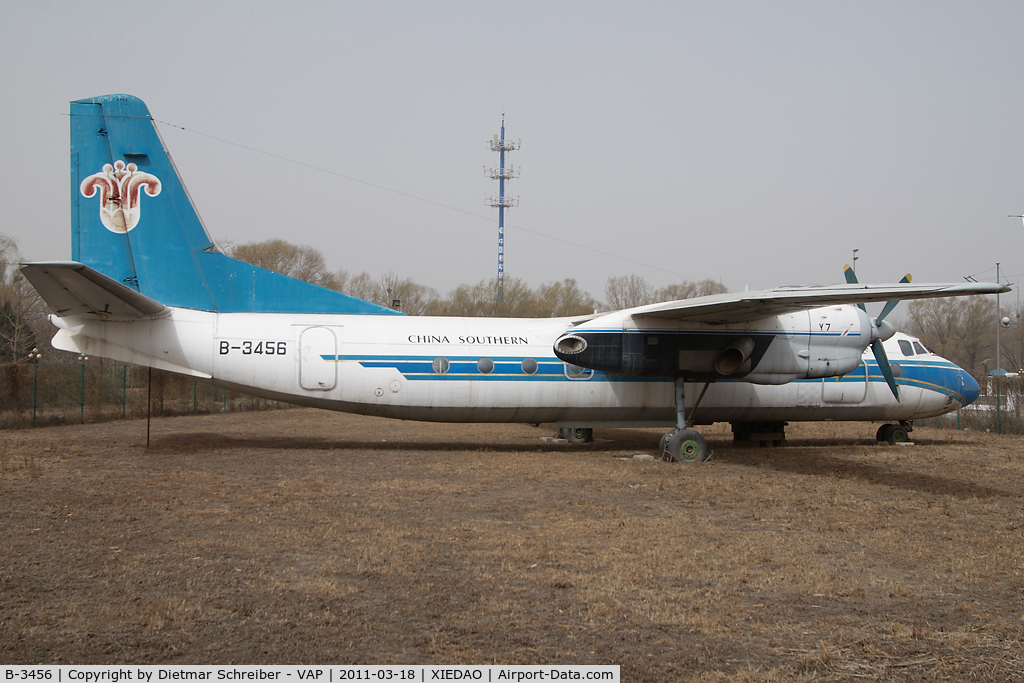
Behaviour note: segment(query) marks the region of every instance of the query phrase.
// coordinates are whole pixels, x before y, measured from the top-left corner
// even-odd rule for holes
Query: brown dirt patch
[[[733,449],[725,426],[702,428],[717,456],[710,464],[674,465],[623,460],[637,453],[654,453],[660,430],[614,430],[596,434],[612,441],[578,446],[541,444],[553,427],[421,424],[302,410],[154,420],[153,449],[145,449],[145,421],[5,431],[0,440],[0,663],[621,663],[624,680],[1024,680],[1024,458],[1021,437],[918,429],[912,448],[875,443],[875,424],[792,424],[785,449]]]

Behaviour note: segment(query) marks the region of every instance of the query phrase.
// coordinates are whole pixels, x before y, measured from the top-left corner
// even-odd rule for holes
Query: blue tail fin
[[[145,103],[131,95],[109,95],[71,102],[71,156],[72,258],[166,305],[216,312],[326,313],[369,314],[395,313],[389,309],[232,259],[219,252],[202,223],[162,141]]]

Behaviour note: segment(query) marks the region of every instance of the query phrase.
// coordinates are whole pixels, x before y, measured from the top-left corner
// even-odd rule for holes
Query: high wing
[[[635,318],[658,318],[697,323],[714,324],[742,323],[803,310],[833,305],[944,297],[964,295],[1004,293],[1010,291],[1009,287],[991,283],[942,283],[924,284],[899,283],[895,284],[854,284],[787,286],[766,290],[719,294],[697,298],[647,305],[617,312]]]
[[[83,264],[75,262],[43,262],[22,265],[21,271],[56,315],[62,317],[90,314],[102,318],[138,318],[159,316],[167,310],[165,306]]]

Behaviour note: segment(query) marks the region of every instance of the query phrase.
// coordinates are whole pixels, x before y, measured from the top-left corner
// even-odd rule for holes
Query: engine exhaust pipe
[[[740,370],[749,359],[755,347],[755,341],[750,337],[744,337],[737,340],[731,344],[719,354],[715,364],[715,369],[718,374],[723,375],[731,375]]]

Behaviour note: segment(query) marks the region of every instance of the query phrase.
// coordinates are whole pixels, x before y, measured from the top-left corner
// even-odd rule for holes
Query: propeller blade
[[[844,274],[847,284],[859,284],[855,272],[848,263],[844,267]],[[866,312],[866,308],[863,303],[859,303],[858,306],[861,310]]]
[[[898,403],[900,400],[897,384],[887,357],[881,339],[876,339],[871,345],[872,351],[881,372]],[[898,304],[899,300],[888,301],[879,316],[875,320],[873,324],[877,327],[882,324],[885,317],[889,315]],[[859,284],[855,272],[848,264],[844,266],[845,278],[848,284]],[[902,278],[901,283],[911,283],[911,277],[909,273]],[[858,304],[859,308],[866,312],[865,304]]]
[[[881,323],[885,318],[898,304],[900,300],[892,300],[887,303],[876,320],[876,325]],[[911,274],[909,273],[902,278],[900,283],[911,283]]]
[[[881,340],[877,340],[872,343],[871,347],[875,358],[881,372],[893,394],[897,401],[900,401],[897,385],[890,365],[885,352],[883,344]]]

